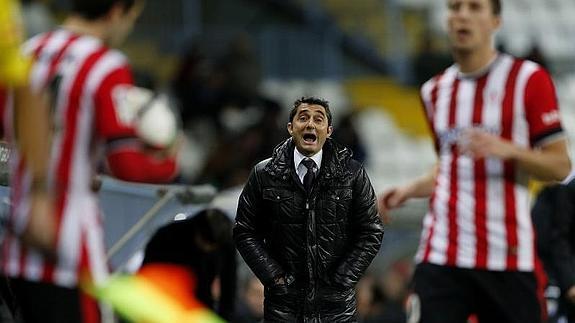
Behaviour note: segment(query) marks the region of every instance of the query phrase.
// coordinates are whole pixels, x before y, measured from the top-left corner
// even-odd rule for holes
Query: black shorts
[[[542,323],[542,316],[539,299],[537,293],[537,282],[534,274],[526,272],[503,272],[457,268],[430,264],[419,264],[416,268],[412,284],[413,293],[408,301],[410,322],[433,323],[466,323],[470,316],[475,315],[480,323]]]
[[[7,289],[3,289],[3,295],[4,299],[11,309],[15,317],[20,317],[24,323],[96,323],[101,322],[100,310],[97,302],[76,288],[66,288],[40,282],[34,282],[18,279],[7,279]]]

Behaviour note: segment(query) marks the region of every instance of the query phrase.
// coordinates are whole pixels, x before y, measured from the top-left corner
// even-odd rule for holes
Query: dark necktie
[[[310,192],[313,182],[315,178],[315,174],[314,169],[316,165],[314,161],[310,158],[306,158],[302,161],[303,165],[307,168],[307,171],[304,177],[303,182],[304,187],[308,193],[309,192]]]

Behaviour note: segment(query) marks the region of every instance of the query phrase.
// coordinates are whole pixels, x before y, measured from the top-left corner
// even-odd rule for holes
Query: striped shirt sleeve
[[[557,136],[563,134],[563,129],[561,123],[557,96],[553,82],[549,74],[544,69],[539,68],[532,74],[527,83],[525,91],[525,110],[526,116],[529,126],[529,135],[532,146],[540,146]]]

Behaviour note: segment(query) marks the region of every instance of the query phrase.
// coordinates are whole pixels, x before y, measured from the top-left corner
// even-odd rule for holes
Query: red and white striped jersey
[[[474,159],[458,152],[458,143],[465,138],[462,133],[467,129],[478,128],[506,139],[521,147],[531,147],[540,146],[563,135],[554,85],[548,73],[538,65],[530,61],[519,60],[501,53],[484,72],[473,75],[462,74],[455,64],[423,85],[421,91],[422,101],[433,134],[438,155],[438,171],[428,212],[424,218],[420,244],[415,261],[465,268],[484,269],[498,271],[533,271],[535,259],[534,235],[531,221],[527,174],[521,171],[514,162],[492,158]]]
[[[27,224],[29,207],[28,194],[30,186],[30,176],[17,151],[12,154],[11,195],[12,208],[9,223],[12,233],[8,233],[3,243],[0,269],[7,276],[52,283],[62,286],[76,286],[80,275],[88,274],[97,281],[104,279],[108,272],[106,263],[101,220],[96,193],[91,189],[92,179],[105,155],[113,174],[123,179],[155,182],[168,181],[174,176],[176,168],[174,159],[161,160],[142,154],[141,149],[142,143],[135,139],[134,112],[124,97],[127,89],[134,87],[131,72],[125,56],[116,50],[110,49],[97,38],[73,33],[63,28],[34,37],[24,45],[25,52],[36,58],[30,73],[30,83],[35,90],[49,89],[52,97],[51,105],[53,133],[48,182],[56,198],[56,217],[58,229],[57,247],[59,260],[55,263],[43,258],[38,252],[21,244],[17,237]],[[0,104],[4,137],[10,140],[13,136],[12,122],[13,108],[11,95],[7,95],[4,104]]]

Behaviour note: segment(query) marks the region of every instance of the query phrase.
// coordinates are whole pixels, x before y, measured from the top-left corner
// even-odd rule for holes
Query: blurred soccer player
[[[77,287],[81,279],[90,279],[99,282],[107,276],[101,219],[96,194],[91,188],[92,178],[101,162],[105,160],[112,175],[125,180],[147,182],[168,182],[176,173],[175,149],[168,148],[160,154],[150,155],[145,143],[136,136],[137,115],[145,101],[144,92],[134,86],[131,71],[124,55],[108,46],[116,46],[127,36],[143,7],[142,0],[73,0],[72,14],[68,17],[61,28],[35,37],[24,44],[24,51],[34,59],[29,78],[29,88],[36,93],[46,91],[50,93],[50,115],[51,138],[46,180],[38,182],[32,182],[29,167],[18,150],[13,153],[11,181],[12,192],[8,234],[3,242],[0,269],[10,280],[15,299],[25,322],[96,322],[100,320],[97,305],[90,299],[81,293]],[[55,233],[51,248],[54,257],[47,257],[46,252],[28,244],[20,236],[29,223],[30,194],[38,189],[52,192],[54,201],[53,221]],[[0,105],[4,137],[13,143],[15,130],[12,121],[14,111],[13,96],[9,91]]]
[[[18,0],[0,0],[0,32],[2,36],[0,40],[0,102],[6,102],[6,89],[9,87],[14,89],[13,103],[15,107],[12,118],[14,126],[14,141],[27,164],[31,183],[39,183],[45,181],[47,174],[50,132],[47,121],[49,109],[44,93],[31,91],[27,81],[31,63],[30,57],[23,56],[20,49],[22,42],[23,32]],[[31,244],[43,249],[54,239],[54,232],[51,228],[49,219],[52,215],[53,201],[49,193],[44,188],[36,187],[29,196],[30,211],[30,218],[21,235],[22,239]],[[9,174],[9,165],[10,145],[2,141],[3,150],[6,154],[0,165],[3,174]],[[7,185],[8,178],[3,176],[1,185]]]
[[[541,311],[536,293],[534,234],[530,218],[527,182],[530,176],[542,180],[559,181],[566,177],[571,167],[567,153],[565,136],[561,125],[554,85],[548,73],[538,65],[530,61],[519,60],[495,50],[493,37],[501,22],[501,4],[499,0],[447,0],[448,9],[447,24],[455,64],[423,85],[421,91],[422,101],[434,138],[439,161],[431,173],[408,184],[385,191],[379,198],[380,213],[385,217],[390,210],[400,206],[408,199],[416,197],[430,197],[429,211],[424,219],[420,246],[416,256],[418,264],[414,277],[414,297],[420,300],[420,316],[420,322],[466,322],[470,313],[476,313],[480,322],[541,322]]]

